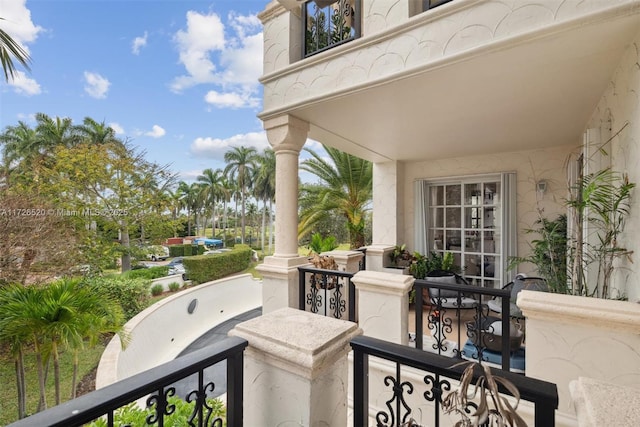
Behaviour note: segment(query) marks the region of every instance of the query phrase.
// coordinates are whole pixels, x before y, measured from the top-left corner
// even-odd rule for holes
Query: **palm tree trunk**
[[[77,377],[79,361],[78,358],[78,350],[74,350],[73,361],[73,368],[72,379],[71,390],[70,399],[72,399],[76,398],[77,390]]]
[[[265,232],[266,218],[267,202],[266,197],[263,201],[263,209],[262,220],[261,241],[261,248],[263,253],[264,253],[265,245]]]
[[[125,222],[121,222],[120,228],[121,234],[121,244],[124,249],[123,253],[121,257],[121,271],[124,272],[131,270],[131,255],[129,251],[130,249],[130,238],[128,228]]]
[[[26,386],[25,382],[24,361],[23,352],[21,347],[20,347],[15,357],[16,385],[17,389],[18,403],[18,418],[22,419],[26,417]]]
[[[244,244],[245,242],[245,200],[244,187],[242,188],[241,199],[241,244]]]
[[[36,361],[38,373],[39,393],[40,394],[39,399],[38,407],[37,412],[47,409],[46,395],[45,390],[45,376],[41,349],[37,342],[37,337],[36,340],[35,348],[36,354]]]
[[[56,341],[52,339],[52,347],[51,349],[53,357],[54,375],[55,400],[57,406],[61,403],[60,390],[60,376],[59,355]]]
[[[272,254],[273,252],[274,228],[273,230],[273,210],[272,205],[273,201],[271,198],[269,201],[269,214],[270,218],[269,225],[269,254]]]

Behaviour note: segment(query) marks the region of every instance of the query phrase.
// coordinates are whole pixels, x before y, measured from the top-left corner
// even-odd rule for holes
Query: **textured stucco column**
[[[285,307],[297,307],[298,299],[298,267],[308,263],[307,259],[298,255],[297,227],[298,223],[298,166],[299,154],[306,140],[309,127],[308,123],[288,114],[267,120],[263,123],[268,139],[275,153],[276,161],[276,203],[275,236],[275,252],[273,256],[266,257],[263,264],[256,268],[263,276],[263,314]]]
[[[380,272],[360,271],[352,279],[356,287],[358,306],[358,316],[359,324],[365,335],[384,340],[406,345],[408,344],[408,311],[409,307],[408,294],[415,280],[412,276]]]
[[[353,337],[362,333],[361,329],[354,323],[317,315],[289,308],[284,308],[237,325],[229,334],[246,339],[249,343],[244,358],[244,426],[324,426],[347,427],[348,362],[349,342]]]
[[[385,267],[389,266],[391,262],[389,256],[393,250],[395,245],[381,244],[375,244],[366,247],[366,270],[382,272]]]
[[[640,305],[634,302],[620,301],[529,291],[521,291],[516,302],[526,317],[526,375],[554,383],[558,386],[559,403],[558,412],[570,416],[574,416],[574,406],[570,395],[569,384],[580,377],[587,377],[600,381],[633,387],[640,390]],[[612,401],[618,398],[611,395]]]
[[[404,199],[403,188],[401,181],[403,168],[403,164],[399,162],[385,162],[383,163],[374,163],[373,168],[373,209],[372,242],[374,245],[381,244],[393,245],[405,243],[405,237],[402,230],[404,229],[403,214]]]

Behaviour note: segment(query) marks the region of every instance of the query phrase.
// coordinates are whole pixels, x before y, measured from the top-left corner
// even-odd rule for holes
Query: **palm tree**
[[[24,122],[20,120],[16,126],[8,126],[0,136],[0,142],[3,146],[3,167],[6,174],[10,174],[12,169],[20,166],[21,161],[25,159],[25,155],[29,150],[29,148],[36,145],[38,137],[36,131]]]
[[[13,61],[14,57],[26,70],[30,71],[29,65],[32,60],[24,48],[3,30],[0,28],[0,62],[1,62],[6,81],[8,82],[10,76],[13,80],[16,71]],[[0,18],[0,20],[5,20],[4,18]]]
[[[273,236],[272,225],[273,221],[272,214],[272,203],[275,198],[275,175],[276,167],[275,152],[268,148],[259,158],[254,180],[254,191],[255,197],[263,202],[263,207],[261,241],[261,248],[264,253],[265,242],[265,238],[267,206],[268,201],[270,240],[269,248],[271,253],[271,245]]]
[[[219,169],[213,170],[208,168],[203,171],[201,175],[197,177],[197,181],[200,185],[201,193],[203,199],[210,208],[211,206],[212,214],[212,237],[215,237],[215,231],[216,205],[219,200],[223,198],[222,180],[223,176],[223,171]]]
[[[225,176],[223,176],[221,180],[221,186],[223,206],[223,212],[224,234],[224,238],[225,246],[227,241],[228,219],[228,204],[231,200],[235,188],[233,182]]]
[[[349,232],[351,248],[359,248],[365,244],[364,234],[366,213],[370,208],[372,197],[372,163],[330,147],[324,147],[332,162],[327,161],[310,149],[305,149],[313,157],[302,162],[301,169],[316,175],[323,185],[317,186],[310,186],[305,193],[314,200],[301,213],[301,220],[299,226],[299,237],[308,234],[316,223],[326,216],[327,212],[335,210],[346,218]]]
[[[107,125],[106,125],[104,121],[100,123],[89,117],[85,117],[82,125],[75,126],[75,132],[82,138],[82,142],[93,144],[98,144],[121,143],[121,142],[116,136],[114,129]]]
[[[245,232],[245,198],[247,189],[251,183],[251,171],[256,167],[257,157],[257,153],[255,149],[241,146],[239,147],[233,147],[232,151],[225,152],[224,159],[227,164],[224,173],[232,179],[236,180],[240,189],[241,205],[241,243],[244,244]]]

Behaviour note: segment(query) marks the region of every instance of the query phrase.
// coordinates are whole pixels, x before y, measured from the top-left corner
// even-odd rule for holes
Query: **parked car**
[[[156,245],[155,246],[151,246],[147,248],[147,258],[152,261],[161,261],[166,260],[169,256],[169,250],[166,246]]]
[[[177,257],[172,259],[168,265],[169,268],[168,273],[169,277],[171,275],[181,274],[184,281],[185,280],[187,279],[186,273],[186,270],[183,263],[183,257]]]

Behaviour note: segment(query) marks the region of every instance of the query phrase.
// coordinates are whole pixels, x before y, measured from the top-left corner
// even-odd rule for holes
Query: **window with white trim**
[[[453,253],[456,266],[462,267],[462,273],[468,281],[479,286],[499,288],[512,276],[506,270],[508,257],[515,254],[516,233],[515,220],[515,173],[510,173],[422,181],[416,182],[416,197],[423,202],[417,204],[416,251],[427,254],[433,252],[440,254],[447,252]]]

